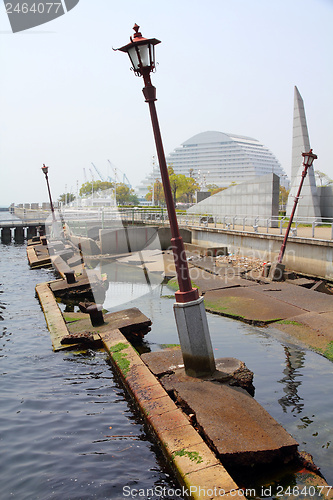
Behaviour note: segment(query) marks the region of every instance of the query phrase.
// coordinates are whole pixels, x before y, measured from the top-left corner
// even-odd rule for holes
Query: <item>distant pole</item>
[[[42,171],[44,173],[46,180],[48,191],[50,204],[52,215],[53,221],[56,222],[55,214],[54,212],[54,208],[52,200],[51,194],[48,177],[48,168],[50,168],[44,165],[46,164],[43,164]]]
[[[295,198],[293,208],[290,217],[288,225],[284,238],[280,251],[277,261],[277,263],[281,264],[283,259],[288,238],[290,230],[293,220],[294,216],[297,206],[304,181],[307,174],[308,168],[312,166],[313,162],[318,157],[312,152],[312,148],[308,153],[302,153],[303,159],[304,157],[303,164],[304,168],[302,172],[301,182],[300,183],[297,194]]]

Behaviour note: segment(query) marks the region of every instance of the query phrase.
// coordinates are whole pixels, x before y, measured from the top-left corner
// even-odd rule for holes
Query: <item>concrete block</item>
[[[282,281],[285,279],[284,278],[283,274],[285,269],[285,265],[281,263],[273,263],[271,266],[269,276],[272,281]]]
[[[209,331],[203,297],[201,297],[197,300],[186,303],[174,303],[174,310],[177,327],[186,373],[191,376],[198,377],[215,372],[215,364],[213,351]]]

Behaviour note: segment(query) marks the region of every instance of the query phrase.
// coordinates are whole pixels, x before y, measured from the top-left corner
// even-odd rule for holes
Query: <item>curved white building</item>
[[[167,164],[172,166],[176,174],[183,174],[197,178],[203,190],[207,184],[215,184],[221,187],[228,187],[233,182],[237,184],[251,180],[258,176],[274,173],[280,177],[281,184],[286,184],[286,175],[279,162],[269,149],[257,140],[252,138],[233,134],[228,134],[216,131],[208,131],[197,134],[183,143],[167,156]]]

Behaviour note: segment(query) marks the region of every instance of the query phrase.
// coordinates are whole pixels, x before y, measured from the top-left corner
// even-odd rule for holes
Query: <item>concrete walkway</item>
[[[223,224],[219,223],[215,225],[214,223],[204,224],[191,224],[191,219],[189,218],[187,226],[189,229],[199,228],[222,229],[230,231],[236,231],[255,232],[253,225],[246,225],[240,224],[241,218],[238,219],[233,227],[231,216],[228,220],[229,228]],[[321,240],[332,240],[333,233],[331,224],[315,226],[314,231],[314,238]],[[273,228],[265,226],[258,226],[257,231],[258,234],[274,234],[284,236],[287,228],[287,224],[286,222],[282,228],[282,235],[281,234],[280,227]],[[294,236],[305,238],[313,239],[313,232],[312,225],[310,224],[306,226],[302,225],[297,226],[297,232]],[[295,228],[295,223],[293,223],[292,228]],[[292,231],[289,235],[292,236]]]
[[[297,283],[305,284],[306,280],[290,280],[282,282],[273,282],[260,276],[255,279],[245,279],[243,274],[239,272],[238,268],[231,265],[226,265],[220,268],[215,265],[214,259],[207,257],[191,259],[190,275],[193,281],[205,299],[205,306],[208,311],[261,326],[272,324],[276,328],[283,331],[296,340],[321,353],[333,361],[333,296],[301,286]]]

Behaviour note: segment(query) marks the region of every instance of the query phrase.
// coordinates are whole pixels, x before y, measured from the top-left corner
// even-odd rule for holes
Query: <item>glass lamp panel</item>
[[[308,166],[310,167],[312,164],[314,160],[314,157],[309,155],[310,156],[306,157]]]
[[[152,68],[156,67],[155,66],[155,46],[152,44],[149,45],[150,56],[150,60]]]
[[[149,50],[150,44],[146,44],[138,46],[138,48],[141,60],[142,66],[143,67],[150,67],[151,63],[149,55]]]
[[[128,49],[128,54],[132,63],[134,70],[138,70],[139,68],[139,63],[140,63],[136,49],[136,47],[134,46]]]

